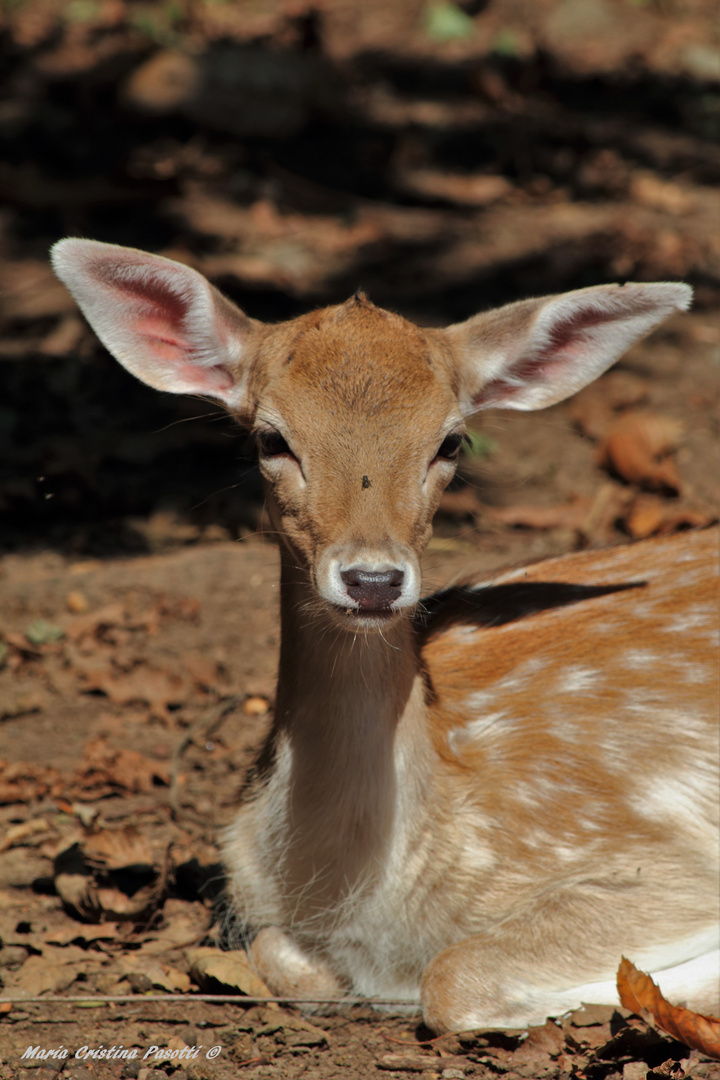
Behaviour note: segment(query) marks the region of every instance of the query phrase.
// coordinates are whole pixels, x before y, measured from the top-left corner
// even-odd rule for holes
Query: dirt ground
[[[245,769],[270,720],[278,643],[276,550],[264,537],[261,485],[242,434],[207,404],[157,395],[132,381],[102,350],[47,267],[47,249],[60,235],[81,235],[158,250],[199,268],[254,317],[278,320],[365,288],[375,302],[428,324],[444,324],[511,299],[613,280],[687,279],[696,289],[693,312],[674,318],[578,398],[533,417],[496,413],[484,420],[442,505],[425,561],[425,590],[506,565],[711,523],[720,501],[718,378],[720,58],[712,4],[699,0],[481,0],[459,4],[413,0],[166,0],[9,0],[0,7],[0,679],[0,1080],[170,1076],[177,1080],[230,1078],[509,1077],[609,1080],[719,1078],[720,1066],[620,1009],[592,1007],[527,1032],[474,1032],[433,1039],[415,1016],[376,1013],[360,1003],[335,1015],[307,1015],[286,1004],[253,1004],[252,972],[214,950],[226,943],[218,836],[236,807]],[[58,1051],[53,1057],[23,1057],[29,1046]]]

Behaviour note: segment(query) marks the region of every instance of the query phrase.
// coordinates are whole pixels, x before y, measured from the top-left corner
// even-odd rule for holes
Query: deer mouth
[[[344,628],[369,630],[380,629],[397,620],[402,613],[402,609],[393,608],[388,605],[377,607],[364,606],[360,607],[348,606],[344,607],[336,604],[332,605],[336,618],[340,620]]]

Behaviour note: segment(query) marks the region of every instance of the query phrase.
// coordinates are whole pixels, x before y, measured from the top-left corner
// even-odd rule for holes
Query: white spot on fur
[[[654,650],[646,649],[628,649],[624,657],[627,666],[639,669],[649,669],[661,663],[663,659],[662,654]]]
[[[681,634],[694,629],[702,629],[709,626],[715,631],[718,621],[718,616],[715,607],[708,605],[697,606],[688,612],[674,615],[663,627],[663,631]]]
[[[558,693],[581,693],[589,691],[596,685],[598,678],[602,676],[601,672],[596,669],[580,665],[571,665],[564,669],[558,680]]]
[[[455,728],[448,733],[448,743],[451,750],[456,753],[461,752],[463,747],[469,743],[497,734],[499,726],[508,723],[509,715],[505,709],[493,713],[489,713],[471,722],[460,728]],[[507,726],[499,734],[508,735]]]

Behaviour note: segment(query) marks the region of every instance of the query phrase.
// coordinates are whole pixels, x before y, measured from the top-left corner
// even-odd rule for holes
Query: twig
[[[322,998],[301,997],[297,998],[279,997],[255,997],[236,994],[223,995],[167,993],[168,994],[126,994],[122,995],[98,994],[91,996],[72,996],[52,995],[30,996],[0,996],[0,1007],[5,1004],[68,1003],[106,1003],[110,1004],[132,1002],[138,1003],[150,1001],[157,1002],[183,1002],[200,1001],[208,1003],[223,1003],[242,1005],[270,1004],[299,1005],[336,1005],[341,1006],[362,1005],[419,1009],[419,1005],[405,1000],[367,998],[362,997]]]

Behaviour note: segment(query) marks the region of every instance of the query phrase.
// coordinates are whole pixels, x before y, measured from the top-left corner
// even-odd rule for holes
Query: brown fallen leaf
[[[5,985],[6,992],[16,995],[32,997],[47,993],[56,993],[66,989],[83,973],[90,967],[94,967],[99,959],[80,948],[71,945],[60,948],[43,946],[41,955],[30,955],[18,970],[7,974]]]
[[[675,1006],[668,1002],[650,976],[638,970],[630,961],[622,957],[617,976],[617,987],[621,1004],[639,1015],[686,1045],[720,1060],[720,1019],[696,1013],[681,1006]]]
[[[58,853],[54,860],[54,881],[56,889],[66,906],[74,910],[81,919],[89,921],[144,919],[157,910],[164,894],[170,869],[168,857],[161,869],[146,840],[138,830],[130,825],[120,829],[100,829],[75,841]]]
[[[143,702],[150,706],[151,712],[162,719],[166,717],[169,705],[181,705],[187,700],[192,688],[188,680],[179,675],[152,668],[143,664],[132,671],[116,675],[109,666],[99,665],[95,667],[87,666],[83,672],[85,681],[84,689],[88,691],[101,691],[115,704],[126,705],[132,702]]]
[[[678,507],[655,495],[643,494],[636,497],[631,503],[621,519],[630,535],[635,539],[643,539],[655,534],[665,535],[683,528],[703,527],[717,519],[710,512],[686,507]]]
[[[66,919],[66,926],[62,929],[51,929],[46,935],[47,943],[62,946],[66,946],[80,941],[86,945],[99,941],[113,941],[120,936],[121,923],[105,922],[101,925],[86,925],[80,926]]]
[[[46,796],[56,791],[61,785],[60,773],[52,767],[37,766],[27,762],[8,762],[0,759],[0,805],[32,801]]]
[[[596,452],[597,463],[618,475],[627,482],[651,489],[665,489],[675,493],[680,491],[681,483],[675,464],[667,455],[679,445],[682,431],[681,421],[647,412],[632,411],[623,415],[612,423]]]
[[[0,841],[0,853],[14,847],[25,845],[38,845],[42,840],[38,838],[38,834],[45,834],[50,830],[50,826],[44,818],[35,818],[18,824],[9,828]]]
[[[88,835],[82,842],[83,853],[88,864],[94,868],[107,870],[140,866],[152,867],[154,863],[153,855],[149,843],[144,835],[135,827],[129,825],[119,829],[101,829]]]
[[[208,946],[187,949],[185,955],[190,967],[190,973],[195,982],[202,987],[218,983],[222,986],[252,997],[273,997],[271,991],[252,969],[247,953],[242,950],[223,951],[215,947]]]
[[[135,792],[150,792],[157,784],[168,785],[170,777],[169,770],[162,764],[147,757],[134,750],[112,749],[104,738],[98,738],[86,743],[81,764],[76,775],[76,786],[85,798],[89,795],[98,797],[118,789]]]
[[[120,969],[126,977],[130,976],[130,983],[139,991],[155,988],[164,990],[170,993],[188,993],[191,987],[191,980],[189,975],[170,965],[164,964],[154,957],[147,955],[143,948],[137,952],[128,954],[121,959]],[[131,978],[140,975],[142,980]],[[142,986],[143,981],[147,984]]]

